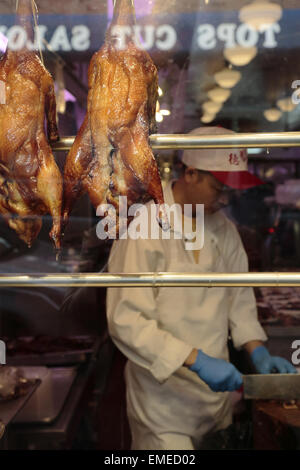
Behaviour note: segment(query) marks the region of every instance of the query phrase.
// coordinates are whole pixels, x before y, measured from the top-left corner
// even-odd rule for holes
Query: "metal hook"
[[[115,8],[117,0],[113,0],[113,7]],[[134,7],[134,0],[130,0],[131,2],[132,7]]]
[[[35,0],[31,0],[31,4],[32,12],[34,20],[35,27],[38,43],[38,47],[41,61],[44,65],[44,61],[42,52],[42,48],[39,34],[38,25],[38,8],[36,4]]]

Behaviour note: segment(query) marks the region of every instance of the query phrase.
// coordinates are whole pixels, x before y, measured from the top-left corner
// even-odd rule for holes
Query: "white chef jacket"
[[[213,357],[228,360],[227,342],[229,331],[236,349],[252,340],[266,341],[266,336],[258,320],[254,294],[252,288],[228,288],[176,287],[142,288],[109,288],[107,295],[107,315],[109,332],[113,341],[128,359],[125,374],[127,386],[127,410],[135,449],[193,449],[192,439],[199,441],[203,435],[209,431],[224,428],[231,423],[231,405],[228,393],[214,393],[193,371],[181,366],[194,347]],[[205,217],[204,230],[204,244],[197,264],[192,252],[185,249],[184,239],[156,240],[121,240],[114,242],[109,259],[109,273],[173,272],[182,273],[246,272],[248,268],[247,257],[236,227],[220,212]],[[169,205],[174,204],[171,182],[164,190],[165,202]]]

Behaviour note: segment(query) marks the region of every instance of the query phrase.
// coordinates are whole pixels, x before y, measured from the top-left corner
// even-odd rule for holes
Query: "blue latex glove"
[[[251,358],[254,365],[258,373],[264,374],[273,373],[297,373],[297,370],[290,362],[283,358],[275,356],[271,356],[269,352],[266,347],[262,346],[257,346],[251,354]]]
[[[193,365],[188,368],[197,373],[200,378],[215,392],[220,392],[231,391],[239,389],[242,385],[242,376],[233,364],[221,359],[217,359],[207,355],[200,350],[198,350],[197,358]]]

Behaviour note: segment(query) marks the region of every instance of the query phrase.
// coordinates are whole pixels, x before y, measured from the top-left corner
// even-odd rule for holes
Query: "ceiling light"
[[[161,88],[159,86],[158,89],[158,93],[159,97],[163,96],[163,92]]]
[[[205,113],[212,115],[213,114],[217,114],[220,110],[222,108],[222,104],[221,103],[217,103],[213,101],[206,101],[208,102],[203,103],[202,107]]]
[[[201,118],[201,122],[206,123],[211,123],[215,118],[215,114],[213,114],[205,113]]]
[[[267,120],[271,122],[274,122],[279,120],[282,115],[282,112],[276,108],[271,108],[265,111],[264,110],[264,115]]]
[[[65,85],[64,74],[64,66],[59,62],[56,63],[55,77],[55,81],[56,103],[56,108],[58,113],[63,114],[65,113],[66,109]]]
[[[162,122],[163,120],[163,116],[160,112],[156,112],[156,122]]]
[[[223,103],[230,97],[231,93],[232,92],[228,89],[224,89],[220,87],[216,87],[207,92],[208,97],[213,101],[217,103]]]
[[[269,1],[270,0],[255,0],[250,4],[245,6],[240,10],[239,15],[240,21],[248,25],[254,29],[258,31],[262,32],[269,28],[272,25],[276,23],[281,19],[282,15],[282,9],[280,5]]]
[[[161,115],[165,116],[169,116],[171,113],[169,110],[165,109],[160,109],[160,111]]]
[[[293,111],[296,107],[296,103],[295,105],[290,97],[286,97],[288,98],[284,98],[277,101],[277,105],[283,113],[284,112],[289,112]]]
[[[216,73],[214,76],[216,82],[220,87],[227,88],[232,88],[240,81],[241,77],[241,73],[238,71],[226,68]]]
[[[224,55],[227,60],[231,63],[236,66],[244,66],[248,64],[253,60],[257,53],[257,49],[255,46],[251,47],[234,46],[236,47],[226,48],[224,50]]]

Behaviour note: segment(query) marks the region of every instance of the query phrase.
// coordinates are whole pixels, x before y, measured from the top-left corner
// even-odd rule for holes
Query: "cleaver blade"
[[[300,400],[300,374],[282,374],[277,373],[273,374],[251,374],[243,376],[243,395],[245,399],[253,399],[251,400],[259,399],[266,400],[270,399],[287,400]]]

